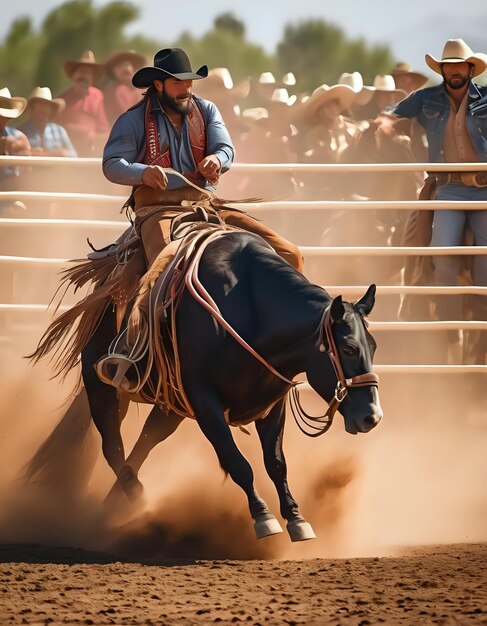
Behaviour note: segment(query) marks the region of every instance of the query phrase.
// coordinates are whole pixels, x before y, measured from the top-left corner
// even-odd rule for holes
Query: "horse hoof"
[[[304,541],[313,539],[317,538],[310,524],[303,520],[295,520],[287,523],[287,530],[289,534],[290,538],[292,542]]]
[[[138,479],[137,475],[131,467],[125,464],[118,473],[118,481],[123,491],[128,499],[133,502],[142,501],[144,492],[142,484]]]
[[[258,539],[283,532],[283,530],[281,526],[276,518],[272,516],[272,517],[258,521],[254,522],[254,528],[257,540]]]

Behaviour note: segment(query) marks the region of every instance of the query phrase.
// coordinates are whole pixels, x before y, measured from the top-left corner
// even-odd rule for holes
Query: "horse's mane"
[[[300,299],[313,300],[323,302],[330,298],[329,294],[321,287],[310,282],[307,278],[274,252],[268,245],[257,236],[252,234],[248,234],[248,238],[243,252],[242,261],[246,264],[252,264],[259,275],[264,276],[268,274],[273,283],[281,283],[289,293],[294,292]]]

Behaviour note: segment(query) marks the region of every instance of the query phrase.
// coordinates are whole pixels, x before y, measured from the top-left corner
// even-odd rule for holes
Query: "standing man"
[[[203,200],[208,196],[188,185],[178,177],[164,172],[164,168],[172,168],[181,173],[197,187],[214,191],[221,174],[228,170],[234,160],[234,147],[219,111],[213,103],[193,95],[193,81],[203,79],[209,74],[206,65],[193,72],[188,55],[180,48],[168,48],[155,54],[153,67],[143,67],[134,74],[132,82],[135,87],[146,90],[144,98],[116,121],[104,150],[103,161],[103,172],[111,182],[135,187],[135,221],[140,233],[149,267],[169,241],[170,224],[175,211],[187,209],[179,208],[183,200]],[[224,209],[219,214],[227,223],[261,235],[291,264],[301,269],[302,260],[298,249],[256,220],[242,212]]]
[[[103,92],[93,85],[103,76],[103,67],[95,62],[93,51],[85,51],[78,61],[67,61],[64,66],[66,74],[71,80],[73,85],[59,95],[67,104],[56,120],[66,129],[79,156],[86,157],[98,156],[101,152],[107,136],[109,128],[105,113]]]
[[[425,58],[429,67],[444,78],[441,85],[422,89],[413,93],[394,107],[393,112],[396,116],[416,119],[425,129],[429,146],[429,158],[431,162],[487,162],[487,88],[474,83],[472,79],[481,74],[487,69],[487,57],[479,53],[475,54],[462,39],[448,40],[443,50],[442,57],[438,60],[427,54]],[[487,246],[487,210],[474,211],[460,210],[434,210],[431,246],[461,246],[465,224],[468,222],[472,231],[475,245]],[[437,191],[434,199],[445,201],[487,201],[487,172],[455,172],[450,174],[436,174]],[[433,258],[435,278],[438,285],[456,285],[459,277],[461,256],[438,256]],[[473,264],[473,284],[487,287],[487,256],[476,255]]]

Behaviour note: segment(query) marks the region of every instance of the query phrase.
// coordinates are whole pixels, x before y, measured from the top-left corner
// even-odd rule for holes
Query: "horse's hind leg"
[[[282,445],[285,419],[285,398],[276,404],[265,419],[256,421],[256,428],[262,445],[265,465],[268,474],[275,486],[279,497],[281,514],[287,521],[287,529],[292,541],[299,541],[316,538],[310,524],[304,520],[289,489],[287,481],[287,467]]]
[[[128,475],[130,473],[137,479],[138,472],[149,454],[156,445],[169,437],[177,428],[184,418],[181,417],[172,412],[165,413],[159,408],[154,406],[148,416],[141,433],[125,463],[124,467],[121,472],[121,479],[124,473]],[[114,497],[121,482],[117,481],[113,486],[106,498],[107,501]]]
[[[282,532],[279,523],[269,510],[264,500],[260,498],[253,486],[253,472],[250,465],[238,448],[234,441],[217,396],[207,390],[199,389],[191,393],[188,385],[187,392],[188,398],[195,412],[197,421],[202,431],[213,446],[217,454],[221,466],[244,491],[247,495],[249,508],[251,515],[254,520],[254,527],[257,539],[270,535]]]
[[[97,376],[94,366],[98,359],[106,353],[108,341],[116,334],[115,319],[113,314],[108,308],[95,333],[91,338],[82,354],[82,374],[88,398],[92,418],[102,438],[102,448],[105,458],[117,477],[118,477],[125,464],[125,453],[120,431],[120,424],[126,412],[128,406],[126,402],[121,402],[116,389],[102,382]]]
[[[130,454],[127,458],[126,463],[137,473],[149,454],[156,445],[169,437],[178,427],[184,418],[171,411],[165,413],[159,407],[154,406],[148,416],[141,433]]]

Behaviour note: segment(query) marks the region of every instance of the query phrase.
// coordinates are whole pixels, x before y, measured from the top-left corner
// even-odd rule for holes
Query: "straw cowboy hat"
[[[474,65],[473,77],[480,75],[487,69],[487,56],[482,53],[474,53],[468,45],[461,39],[449,39],[446,43],[443,50],[441,59],[438,60],[428,54],[425,55],[425,60],[428,65],[435,73],[442,74],[441,67],[442,63],[453,63],[466,62]]]
[[[207,77],[208,73],[208,67],[204,64],[195,73],[192,69],[189,58],[185,52],[179,48],[167,48],[157,52],[154,58],[154,65],[151,67],[144,67],[138,70],[134,75],[132,79],[132,83],[135,87],[140,88],[150,87],[155,80],[163,80],[170,77],[180,80],[199,80]]]
[[[267,109],[263,107],[254,107],[243,110],[241,114],[241,120],[247,128],[251,128],[255,125],[261,125],[267,122],[269,117],[269,113]]]
[[[246,80],[242,81],[236,85],[234,85],[230,72],[227,67],[220,67],[209,70],[206,80],[197,85],[195,92],[203,97],[207,95],[211,98],[211,96],[219,95],[230,96],[236,99],[244,99],[248,96],[250,89],[250,81]]]
[[[428,80],[427,76],[421,73],[413,71],[410,64],[403,62],[398,62],[392,70],[391,73],[396,83],[402,77],[408,77],[411,82],[411,90],[415,91],[423,87]]]
[[[8,88],[5,87],[0,90],[0,116],[5,118],[14,119],[20,116],[26,108],[27,102],[26,98],[16,97],[12,97]]]
[[[278,88],[273,91],[270,101],[270,104],[278,105],[283,105],[289,107],[294,105],[297,100],[297,96],[295,95],[290,96],[286,88]]]
[[[40,101],[45,102],[49,102],[53,110],[53,115],[57,114],[64,109],[65,105],[65,101],[61,98],[57,98],[53,99],[52,94],[50,88],[46,87],[35,87],[27,101],[27,104],[30,105],[35,102]]]
[[[145,56],[136,52],[135,50],[129,50],[127,51],[122,51],[116,52],[111,55],[104,61],[103,66],[107,73],[111,73],[114,67],[120,63],[127,61],[131,63],[135,72],[142,67],[148,62]]]
[[[276,81],[276,80],[272,72],[263,72],[259,77],[258,84],[262,86],[267,86],[277,88],[285,88],[290,87],[296,85],[296,80],[295,76],[291,71],[285,74],[280,81]]]
[[[315,118],[320,107],[331,100],[336,99],[340,102],[341,110],[347,109],[356,101],[357,94],[350,86],[342,84],[337,84],[330,87],[325,83],[314,90],[311,96],[304,106],[304,113],[308,120]]]
[[[364,89],[373,93],[380,92],[395,93],[403,98],[407,96],[407,92],[396,87],[394,79],[392,75],[375,75],[373,86],[364,86]]]
[[[342,73],[338,80],[338,84],[350,86],[357,95],[354,105],[363,106],[369,103],[373,96],[373,92],[364,88],[364,85],[362,75],[357,71],[350,73]]]
[[[95,58],[94,54],[91,50],[87,50],[82,53],[78,61],[69,61],[65,62],[64,67],[66,75],[71,78],[75,70],[80,67],[86,67],[92,70],[94,75],[94,79],[95,83],[104,73],[104,69],[102,65],[95,62]]]

